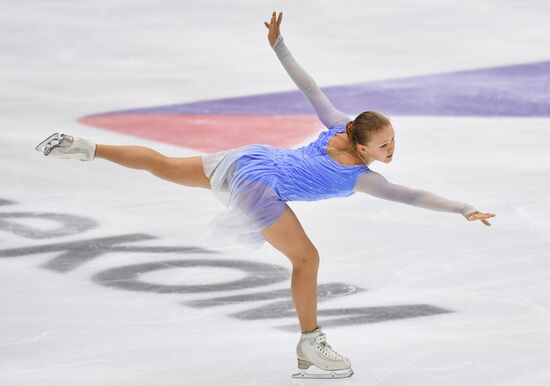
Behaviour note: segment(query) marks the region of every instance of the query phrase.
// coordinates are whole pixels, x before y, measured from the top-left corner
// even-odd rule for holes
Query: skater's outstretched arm
[[[263,22],[269,30],[268,39],[276,54],[285,69],[291,78],[300,90],[307,98],[314,108],[320,120],[328,129],[339,125],[345,124],[351,120],[347,115],[335,108],[313,79],[296,61],[285,44],[283,38],[280,33],[280,25],[282,21],[282,12],[277,16],[274,11],[270,22]]]
[[[490,223],[485,219],[496,216],[490,213],[481,213],[477,209],[466,203],[452,200],[439,196],[427,191],[412,189],[404,186],[393,184],[386,180],[383,176],[376,172],[370,170],[366,173],[361,175],[358,179],[354,189],[356,191],[365,193],[380,198],[436,211],[440,211],[458,213],[462,214],[467,220],[471,221],[479,219],[486,225],[490,226]]]

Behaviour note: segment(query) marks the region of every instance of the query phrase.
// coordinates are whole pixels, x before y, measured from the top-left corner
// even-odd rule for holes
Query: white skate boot
[[[42,152],[46,156],[53,158],[70,159],[77,159],[83,161],[92,161],[95,157],[96,145],[90,141],[64,134],[55,133],[36,146],[35,150]]]
[[[320,327],[309,333],[303,333],[296,348],[298,365],[300,372],[292,375],[293,378],[345,378],[350,377],[354,374],[351,368],[351,363],[349,359],[340,355],[333,350],[331,346],[327,344],[325,336]],[[314,365],[319,370],[313,371],[305,371]]]

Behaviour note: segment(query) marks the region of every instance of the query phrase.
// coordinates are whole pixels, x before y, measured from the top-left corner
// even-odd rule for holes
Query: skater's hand
[[[481,220],[485,225],[490,226],[492,225],[486,220],[488,218],[495,217],[495,214],[487,213],[482,213],[477,211],[471,213],[466,216],[467,221]]]
[[[280,12],[278,16],[276,11],[275,10],[272,14],[271,21],[269,22],[264,22],[264,24],[268,29],[269,30],[268,35],[268,39],[271,46],[273,47],[278,38],[280,34],[280,27],[282,20],[282,12]]]

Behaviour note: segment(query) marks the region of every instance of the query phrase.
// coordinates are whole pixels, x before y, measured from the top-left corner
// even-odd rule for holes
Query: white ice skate
[[[50,136],[36,146],[35,150],[41,152],[46,156],[53,158],[68,159],[77,159],[83,161],[90,161],[94,159],[95,155],[96,145],[90,141],[64,134],[56,133]]]
[[[329,344],[327,344],[325,335],[320,327],[309,333],[303,333],[296,348],[299,372],[291,376],[294,378],[315,378],[319,379],[326,378],[344,378],[351,377],[353,373],[350,360],[335,352]],[[307,370],[312,366],[318,369]]]

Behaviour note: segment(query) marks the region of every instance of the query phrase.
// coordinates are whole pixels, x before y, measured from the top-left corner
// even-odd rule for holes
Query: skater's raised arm
[[[439,196],[427,191],[413,189],[403,186],[391,183],[378,173],[371,170],[359,177],[355,186],[354,191],[362,192],[380,198],[436,211],[459,213],[463,215],[467,220],[471,221],[479,219],[486,225],[491,225],[486,219],[496,215],[488,213],[481,213],[477,209],[466,203],[452,200]]]
[[[335,108],[313,79],[296,61],[285,44],[283,38],[280,33],[280,25],[282,21],[282,12],[277,16],[274,11],[270,22],[263,22],[269,30],[268,39],[278,58],[291,78],[303,94],[305,95],[312,105],[321,121],[328,129],[339,125],[346,124],[350,119],[347,115]]]

